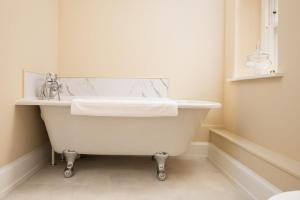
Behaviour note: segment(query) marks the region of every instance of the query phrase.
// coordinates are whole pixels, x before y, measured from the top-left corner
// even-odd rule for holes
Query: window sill
[[[284,76],[284,73],[274,73],[274,74],[258,75],[244,76],[234,77],[226,80],[229,82],[245,81],[248,80],[263,79],[276,78],[280,78]]]

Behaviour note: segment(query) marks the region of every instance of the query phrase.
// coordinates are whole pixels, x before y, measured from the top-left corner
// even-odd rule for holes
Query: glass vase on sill
[[[271,62],[269,54],[263,52],[261,49],[260,45],[257,45],[256,50],[252,55],[247,56],[247,60],[246,65],[247,67],[251,68],[254,74],[263,75],[270,74],[270,73],[272,70],[272,62]]]

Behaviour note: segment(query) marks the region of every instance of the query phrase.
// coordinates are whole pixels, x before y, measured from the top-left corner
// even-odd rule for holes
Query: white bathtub
[[[196,133],[197,129],[206,116],[209,110],[222,107],[219,103],[203,101],[192,101],[178,100],[179,111],[177,117],[144,117],[140,118],[134,117],[96,117],[71,115],[70,110],[71,101],[58,101],[36,100],[29,100],[23,99],[17,102],[18,105],[38,105],[41,109],[41,115],[45,123],[51,144],[55,152],[62,153],[66,150],[71,150],[81,154],[110,155],[153,155],[157,152],[165,152],[172,156],[177,156],[185,152],[187,147]]]
[[[204,119],[210,109],[218,108],[222,105],[218,103],[203,101],[198,101],[178,100],[179,108],[179,113],[177,117],[163,117],[141,118],[119,117],[91,117],[70,115],[70,109],[71,101],[62,101],[30,100],[22,99],[17,102],[17,105],[38,105],[41,109],[41,115],[45,123],[52,147],[57,153],[61,153],[68,148],[82,154],[111,155],[152,155],[156,152],[166,152],[171,156],[178,156],[184,152],[196,133],[196,130]]]

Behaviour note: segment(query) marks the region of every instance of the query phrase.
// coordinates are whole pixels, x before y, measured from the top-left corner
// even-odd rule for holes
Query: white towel
[[[73,99],[71,106],[71,115],[96,116],[124,117],[163,117],[178,116],[178,105],[176,101],[168,99],[125,99],[119,98],[121,99]]]

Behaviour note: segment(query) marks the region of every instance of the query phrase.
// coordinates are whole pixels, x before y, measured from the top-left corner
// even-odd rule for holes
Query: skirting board
[[[182,159],[192,159],[207,158],[208,156],[208,149],[209,143],[207,142],[192,142],[189,146],[186,152],[182,155],[177,158]]]
[[[49,162],[50,149],[48,145],[44,145],[42,146],[37,148],[31,152],[4,166],[0,168],[0,199],[4,197],[5,195],[11,191],[18,185],[25,181],[35,173],[43,166],[48,162]]]
[[[276,187],[269,182],[241,163],[211,143],[208,148],[208,159],[214,164],[225,174],[243,190],[254,200],[265,200],[276,194],[281,193],[281,191]]]

